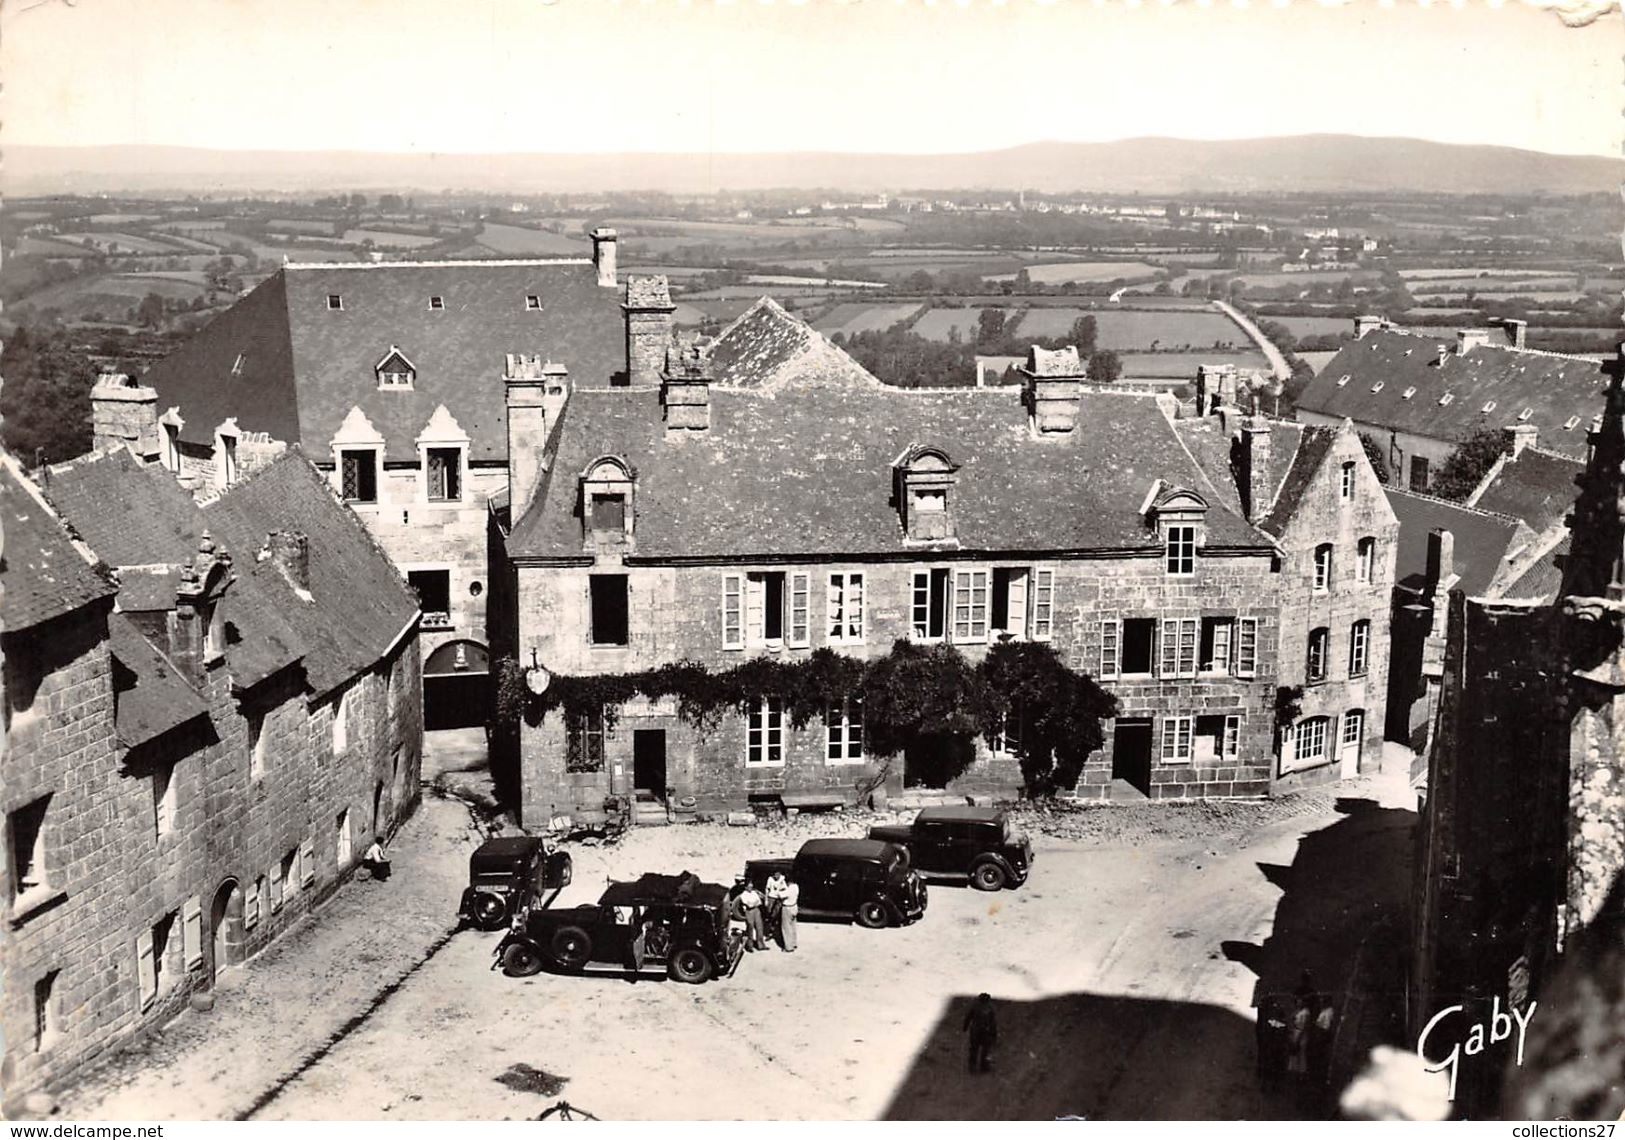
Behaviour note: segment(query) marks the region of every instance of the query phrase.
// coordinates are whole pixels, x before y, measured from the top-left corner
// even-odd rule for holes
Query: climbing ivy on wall
[[[524,688],[522,668],[511,658],[498,662],[496,713],[504,722],[521,717],[535,725],[555,709],[569,718],[602,708],[606,732],[613,729],[620,707],[633,698],[674,699],[678,716],[702,734],[716,729],[727,715],[740,715],[765,698],[780,701],[793,728],[803,729],[831,705],[853,698],[862,699],[866,751],[877,757],[892,757],[923,740],[995,735],[1013,715],[1020,727],[1023,778],[1030,794],[1043,795],[1075,784],[1086,757],[1104,743],[1103,720],[1118,713],[1117,701],[1090,677],[1068,668],[1048,643],[1006,641],[992,646],[983,661],[974,665],[952,645],[923,646],[900,638],[886,655],[866,662],[822,648],[795,660],[756,656],[719,671],[688,660],[638,672],[571,676],[556,674],[539,698]]]

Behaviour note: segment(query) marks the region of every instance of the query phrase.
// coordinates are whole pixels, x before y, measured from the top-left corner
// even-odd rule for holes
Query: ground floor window
[[[826,758],[828,763],[860,763],[864,760],[863,749],[863,729],[861,700],[849,700],[838,704],[831,704],[826,713]]]
[[[1292,731],[1287,747],[1283,749],[1283,770],[1292,770],[1310,767],[1324,763],[1327,759],[1329,717],[1312,717],[1299,722]]]
[[[784,762],[783,745],[783,711],[782,702],[775,698],[764,698],[753,704],[748,715],[746,761],[747,766],[782,766]]]
[[[989,738],[990,750],[997,756],[1005,758],[1020,758],[1023,754],[1023,740],[1024,718],[1022,710],[1018,707],[1014,707],[1001,718],[998,731]]]
[[[1193,753],[1193,716],[1171,716],[1163,718],[1163,730],[1161,754],[1163,763],[1190,763]]]
[[[1233,763],[1239,752],[1239,731],[1241,716],[1233,714],[1215,714],[1195,717],[1195,730],[1194,757],[1199,762],[1225,761]]]
[[[52,971],[36,981],[34,985],[34,1051],[42,1052],[49,1048],[57,1034],[57,1010],[54,992],[59,971]]]
[[[601,772],[604,766],[604,747],[605,725],[604,710],[600,707],[583,710],[570,715],[568,721],[566,767],[570,772]]]

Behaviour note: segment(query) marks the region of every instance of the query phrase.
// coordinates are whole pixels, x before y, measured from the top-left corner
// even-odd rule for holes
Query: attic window
[[[526,311],[540,311],[542,307],[540,295],[531,294],[526,296],[525,303]]]
[[[1576,416],[1571,416],[1563,425],[1563,430],[1572,430],[1580,423],[1580,417]]]
[[[1484,404],[1481,410],[1484,413],[1488,413],[1493,412],[1496,406],[1496,401],[1490,400]]]
[[[1452,403],[1454,398],[1453,394],[1447,393],[1441,396],[1438,402],[1440,406],[1446,406]]]
[[[1604,418],[1601,414],[1597,414],[1592,418],[1590,431],[1596,432],[1600,431],[1603,425]]]
[[[339,294],[329,294],[327,297],[327,308],[330,310],[342,310],[342,296]]]
[[[1337,387],[1344,387],[1350,382],[1351,377],[1346,374],[1337,381]]]
[[[241,375],[247,354],[239,353],[236,357],[232,366],[231,371],[231,375]]]
[[[1532,408],[1526,406],[1519,414],[1517,418],[1520,422],[1527,421],[1532,415]]]
[[[1385,386],[1385,382],[1380,380],[1371,386],[1371,392],[1375,394],[1381,391]]]
[[[439,295],[430,296],[429,303],[429,309],[436,311],[443,310],[445,306],[443,297]]]
[[[1405,389],[1405,390],[1402,394],[1402,399],[1409,399],[1413,397],[1417,389],[1413,386]]]
[[[391,345],[389,352],[374,366],[379,388],[384,389],[411,389],[415,380],[415,367],[396,346]]]

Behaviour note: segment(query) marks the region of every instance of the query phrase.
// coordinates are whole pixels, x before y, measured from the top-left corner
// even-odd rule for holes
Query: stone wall
[[[1357,433],[1368,435],[1380,445],[1388,466],[1392,485],[1411,490],[1411,467],[1413,456],[1427,459],[1429,486],[1441,466],[1456,450],[1457,444],[1453,439],[1443,440],[1397,431],[1378,425],[1355,422],[1353,426]],[[1344,423],[1343,419],[1298,409],[1296,416],[1298,422],[1315,426],[1336,427]]]

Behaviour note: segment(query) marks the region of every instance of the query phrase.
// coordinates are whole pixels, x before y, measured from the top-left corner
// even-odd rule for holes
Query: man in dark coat
[[[995,1012],[991,996],[984,992],[979,995],[967,1012],[961,1030],[969,1034],[968,1072],[989,1072],[992,1068],[992,1052],[997,1040],[997,1026]]]

